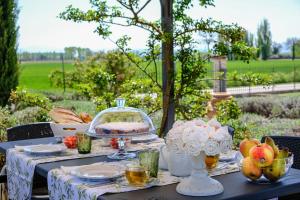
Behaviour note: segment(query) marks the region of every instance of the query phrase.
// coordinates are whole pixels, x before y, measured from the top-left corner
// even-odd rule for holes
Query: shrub
[[[274,118],[274,117],[283,118],[291,118],[291,119],[300,117],[300,98],[296,96],[294,97],[276,97],[278,98],[270,97],[258,97],[244,98],[238,99],[239,105],[242,111],[248,113],[253,113],[267,117]]]
[[[259,115],[255,114],[243,114],[243,115],[240,119],[243,123],[247,124],[247,126],[250,131],[253,135],[254,137],[259,139],[263,136],[268,135],[288,135],[293,134],[293,129],[294,129],[300,126],[300,120],[298,119],[289,119],[275,118],[269,119]]]
[[[137,80],[133,80],[127,81],[121,85],[120,90],[121,95],[118,97],[122,97],[126,99],[126,106],[134,107],[139,108],[143,110],[147,113],[150,114],[156,111],[161,109],[161,94],[160,89],[156,87],[156,86],[151,80],[145,79],[139,79]],[[115,99],[117,96],[111,92],[107,92],[101,96],[93,98],[94,103],[97,105],[97,110],[102,110],[115,105]]]
[[[131,79],[135,74],[135,70],[126,57],[119,51],[110,51],[107,53],[100,53],[90,58],[84,62],[75,62],[75,70],[70,72],[65,73],[65,82],[67,87],[77,89],[80,93],[89,98],[98,97],[102,95],[107,92],[111,92],[118,95],[120,94],[119,90],[121,85],[126,81]],[[56,70],[49,75],[50,80],[52,84],[58,87],[63,87],[62,71]]]
[[[245,123],[239,119],[232,119],[228,120],[226,125],[231,126],[233,128],[234,128],[233,145],[236,149],[238,148],[240,143],[243,139],[248,137],[249,138],[253,138],[254,136],[249,129]]]
[[[288,118],[295,119],[300,118],[300,98],[298,97],[286,97],[281,100],[283,101],[279,101],[279,106],[278,110],[275,110],[275,105],[272,111],[272,115],[277,117],[284,118]]]
[[[12,118],[9,109],[6,107],[0,107],[0,142],[6,141],[6,129],[15,125],[16,124],[16,120],[13,116]]]
[[[295,71],[295,74],[294,72],[288,73],[277,72],[272,74],[272,79],[274,84],[279,83],[289,83],[294,81],[296,82],[300,82],[300,73],[299,71]]]
[[[40,122],[50,121],[50,119],[48,116],[48,112],[46,109],[36,106],[34,107],[28,107],[22,110],[17,111],[14,113],[13,113],[12,117],[16,119],[17,124],[27,124],[31,123]]]
[[[0,105],[0,143],[5,141],[7,140],[6,129],[15,125],[16,124],[16,120],[12,117],[11,116],[8,108],[6,107],[1,107]],[[5,163],[5,155],[0,154],[0,170]]]
[[[249,72],[245,73],[239,73],[236,71],[232,71],[234,72],[228,73],[227,77],[228,76],[229,85],[236,86],[241,86],[266,85],[266,86],[271,84],[272,82],[272,78],[270,75],[258,73]]]
[[[43,95],[29,92],[25,89],[20,87],[16,87],[18,88],[14,91],[12,91],[10,96],[9,100],[12,105],[12,109],[15,111],[24,109],[28,107],[32,107],[37,106],[43,108],[47,110],[50,110],[51,106],[50,101],[48,98]]]
[[[272,111],[274,102],[274,100],[270,98],[254,97],[250,97],[252,98],[242,98],[238,100],[239,105],[242,111],[244,112],[251,113],[255,113],[263,116],[268,117],[272,115]]]
[[[233,97],[228,100],[224,100],[217,103],[216,106],[216,113],[217,119],[221,124],[225,125],[227,124],[229,120],[236,119],[238,119],[241,114],[241,110],[238,105],[238,104]]]

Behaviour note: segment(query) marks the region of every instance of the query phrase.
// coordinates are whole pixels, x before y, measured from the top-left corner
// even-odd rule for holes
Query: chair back
[[[233,137],[232,138],[234,137],[234,133],[235,129],[233,127],[229,126],[228,125],[228,130],[229,134]]]
[[[293,168],[300,169],[300,137],[292,136],[270,136],[279,147],[286,147],[290,149],[288,150],[294,154],[294,162],[292,166]],[[261,141],[263,142],[265,139],[265,137],[263,137]]]
[[[23,125],[12,127],[7,129],[7,140],[10,141],[24,140],[28,139],[32,139],[48,137],[53,137],[54,135],[49,122],[43,122],[39,123],[36,123]]]

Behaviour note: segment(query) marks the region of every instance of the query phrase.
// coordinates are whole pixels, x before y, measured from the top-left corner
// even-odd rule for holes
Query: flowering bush
[[[47,110],[50,110],[51,106],[50,100],[48,98],[43,95],[35,93],[32,93],[25,89],[21,87],[17,87],[17,89],[16,90],[11,92],[10,96],[9,101],[12,105],[12,110],[20,110],[24,109],[28,107],[32,107],[37,106],[43,108]]]

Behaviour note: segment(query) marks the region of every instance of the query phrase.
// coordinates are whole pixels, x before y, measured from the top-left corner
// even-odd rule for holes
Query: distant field
[[[57,69],[61,69],[61,63],[49,62],[27,62],[21,64],[20,78],[19,83],[20,86],[23,86],[29,89],[40,90],[60,91],[61,89],[56,88],[50,85],[50,82],[48,76],[51,72],[52,71]],[[65,70],[71,70],[74,66],[70,63],[65,63]]]
[[[29,89],[37,90],[59,92],[63,89],[56,88],[50,85],[50,82],[48,76],[53,70],[57,69],[61,69],[61,63],[49,62],[27,62],[27,63],[21,63],[20,83],[19,85],[25,87]],[[250,71],[258,73],[267,73],[271,75],[274,71],[275,73],[279,72],[287,74],[293,72],[295,66],[297,71],[300,72],[300,59],[294,61],[290,60],[279,60],[257,61],[252,61],[248,64],[241,61],[228,61],[228,72],[237,71],[243,73]],[[65,71],[74,69],[72,63],[65,63]],[[212,70],[212,65],[208,65],[208,71]],[[145,76],[141,73],[138,73],[140,78]],[[207,76],[211,76],[211,72],[209,72]],[[159,75],[159,79],[161,79],[161,72]],[[151,69],[151,66],[148,67]],[[158,70],[161,71],[161,69]]]
[[[296,69],[300,71],[300,59],[294,60],[295,61],[289,60],[284,59],[282,60],[277,60],[257,61],[252,61],[248,64],[244,62],[240,61],[229,61],[228,64],[228,72],[236,70],[236,71],[243,72],[251,71],[259,73],[270,73],[274,71],[274,72],[278,72],[287,73],[292,72],[294,69],[294,64],[296,68]]]

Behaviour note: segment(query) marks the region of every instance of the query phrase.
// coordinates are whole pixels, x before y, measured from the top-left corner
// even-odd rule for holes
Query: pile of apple
[[[248,178],[252,180],[258,180],[263,174],[270,182],[275,182],[281,178],[285,174],[285,170],[286,164],[285,160],[289,155],[289,151],[287,148],[279,149],[277,145],[276,145],[271,137],[266,137],[264,143],[260,143],[257,139],[245,139],[241,142],[239,147],[240,151],[244,158],[242,164],[241,170],[244,175]]]

